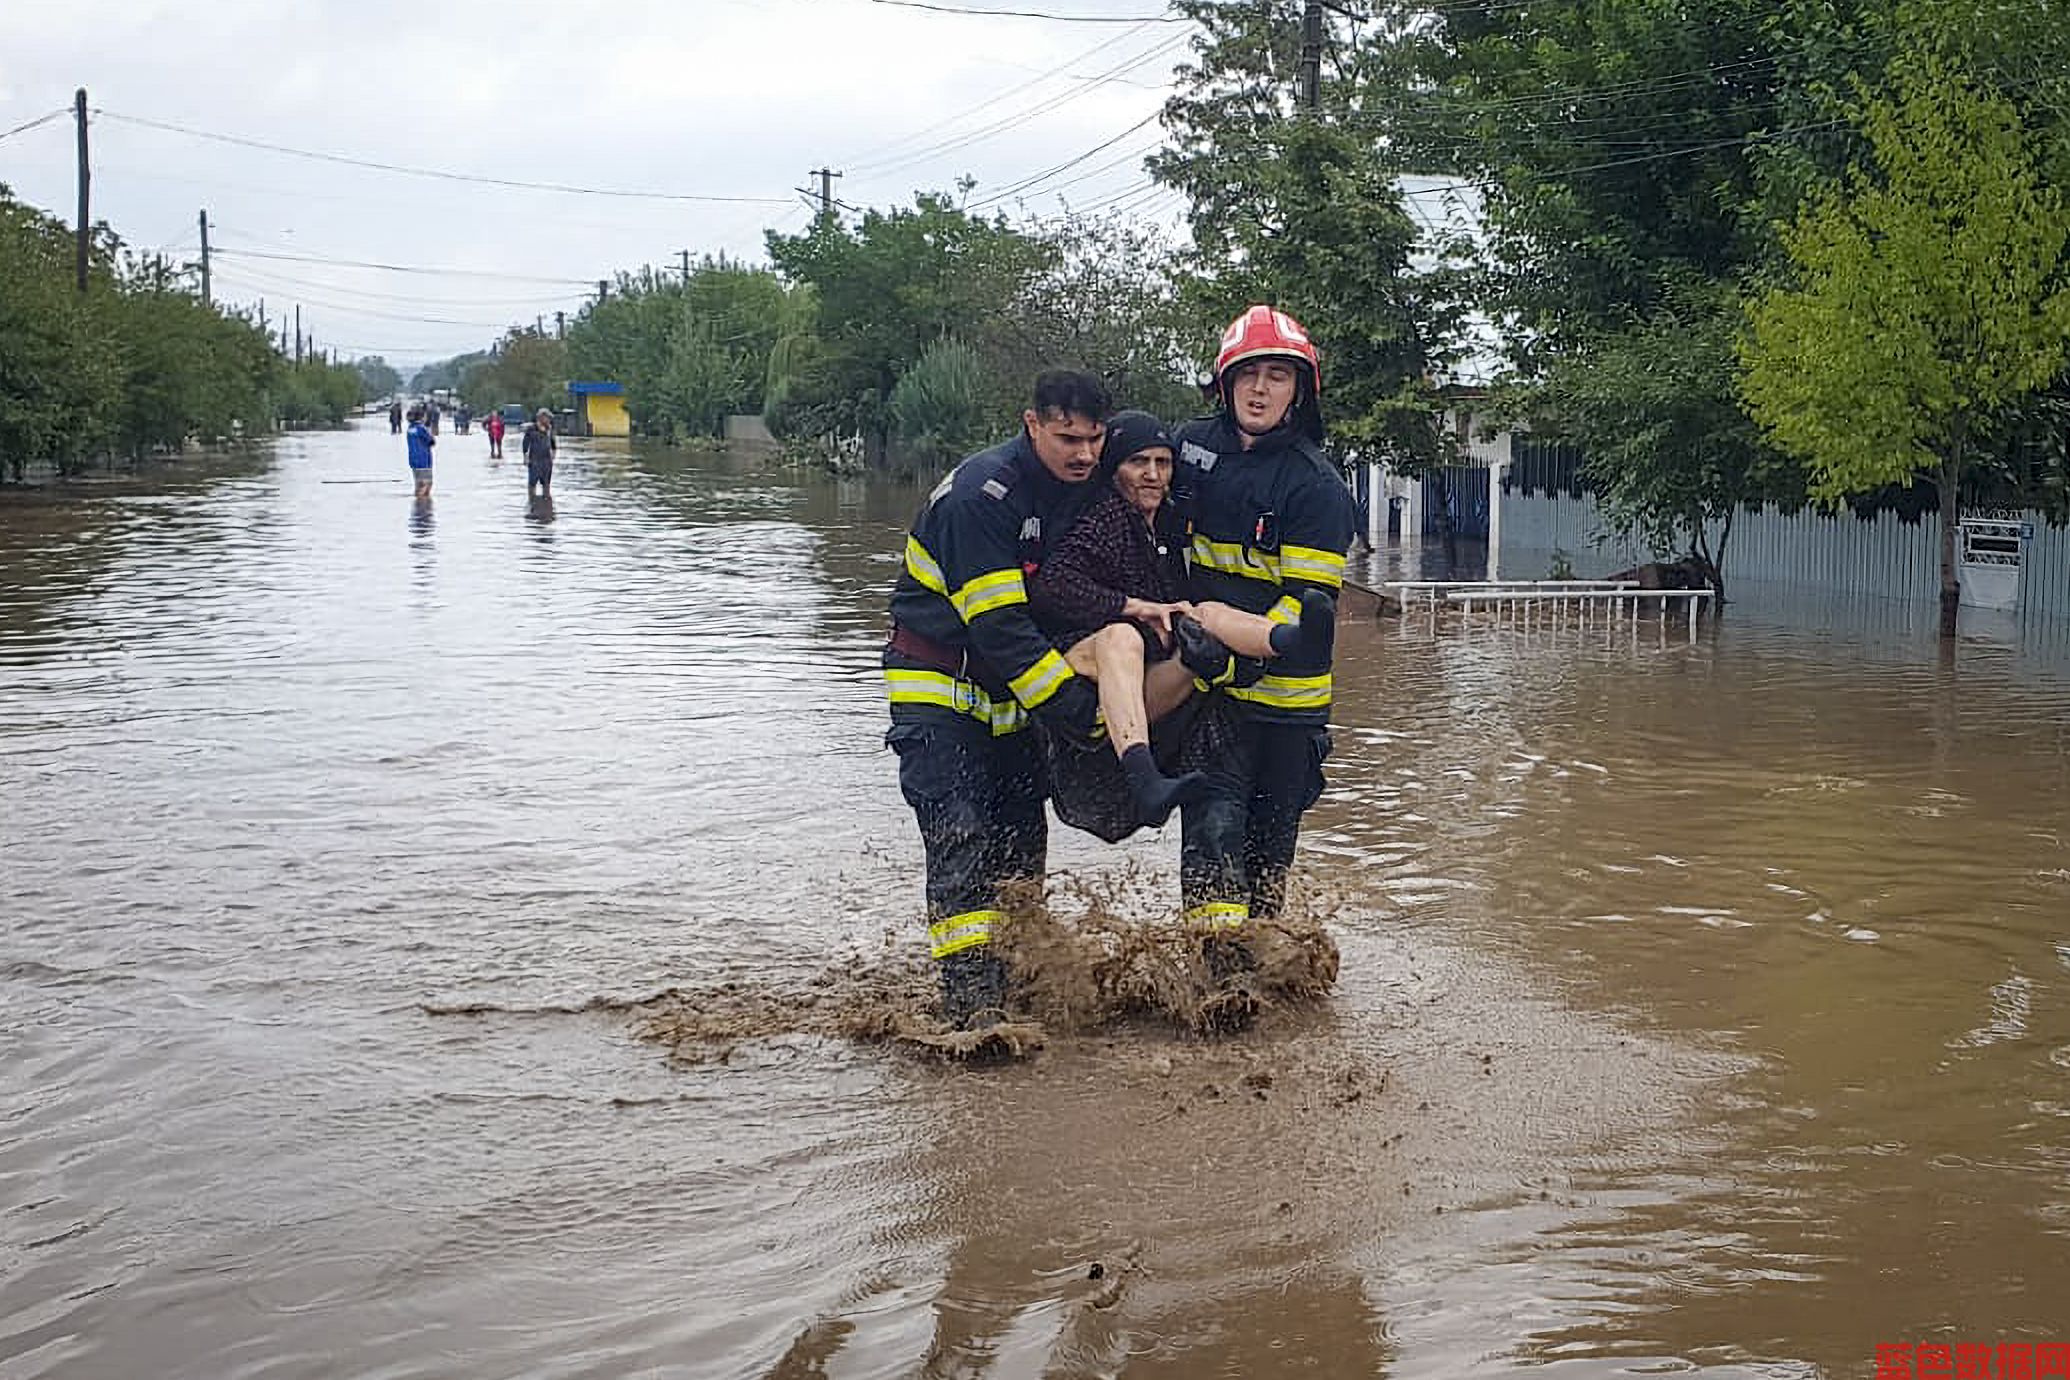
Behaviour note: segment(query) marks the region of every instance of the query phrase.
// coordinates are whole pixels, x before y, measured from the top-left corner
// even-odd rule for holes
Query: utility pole
[[[300,307],[298,303],[294,310],[294,362],[299,365],[303,359],[303,338]]]
[[[565,338],[565,311],[556,310],[556,339],[561,340]]]
[[[681,263],[682,278],[685,286],[689,283],[691,274],[690,263],[690,251],[686,248],[679,251]]]
[[[1312,114],[1320,109],[1321,63],[1324,33],[1322,0],[1307,0],[1305,7],[1299,74],[1299,101],[1303,109]]]
[[[608,292],[608,279],[599,279],[597,283],[597,301],[599,305],[607,300]]]
[[[87,93],[83,87],[75,91],[74,109],[76,126],[77,156],[77,220],[75,234],[76,289],[81,295],[87,291],[89,262],[90,222],[90,176],[88,130]]]
[[[201,296],[204,306],[211,305],[211,293],[209,227],[208,212],[204,209],[199,212],[198,222],[199,226],[201,290]]]
[[[835,172],[826,167],[813,171],[811,175],[819,179],[819,191],[818,195],[820,206],[819,214],[822,221],[831,221],[834,213],[831,185],[832,179],[842,176],[840,172]]]

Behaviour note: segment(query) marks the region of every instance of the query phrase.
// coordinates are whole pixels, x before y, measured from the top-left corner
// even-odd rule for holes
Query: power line
[[[501,272],[473,269],[392,264],[380,262],[284,253],[251,249],[215,247],[212,252],[221,255],[362,268],[391,272],[448,276],[462,276],[585,286],[592,286],[595,280]]]
[[[1170,14],[1119,16],[1073,14],[1045,11],[977,8],[931,3],[927,0],[871,0],[883,5],[957,15],[1020,18],[1079,23],[1190,23],[1186,16]]]
[[[12,128],[0,134],[0,142],[31,130],[71,113],[71,107],[61,107]]]
[[[418,305],[492,309],[505,306],[535,309],[542,303],[574,302],[586,299],[587,293],[566,293],[517,297],[471,298],[428,297],[412,293],[386,293],[343,284],[322,282],[279,274],[249,266],[240,266],[237,270],[243,277],[271,285],[276,290],[290,292],[310,291],[340,293],[349,297],[410,303]]]
[[[1185,41],[1184,36],[1176,36],[1109,70],[1098,79],[1052,102],[1012,113],[990,124],[925,149],[878,164],[871,176],[881,178],[889,173],[943,156],[1036,120],[1118,78],[1120,73],[1131,70],[1179,46]]]
[[[537,182],[407,166],[330,153],[302,149],[234,135],[229,135],[100,109],[95,112],[103,118],[205,140],[323,162],[418,177],[527,190],[590,196],[705,203],[786,204],[785,199],[630,189],[601,188],[567,184]]]
[[[971,203],[964,209],[973,210],[995,204],[1032,188],[1102,152],[1161,117],[1162,108],[1155,110],[1125,129],[1078,155],[1013,184],[989,196]]]
[[[889,152],[957,122],[971,114],[995,109],[1001,104],[1040,85],[1099,53],[1134,36],[1134,31],[1105,38],[1059,65],[1015,86],[989,96],[980,105],[959,111],[882,145],[867,157],[845,159],[848,169],[864,172],[883,163],[908,156]]]
[[[465,320],[389,312],[371,308],[360,307],[302,292],[294,292],[293,296],[297,305],[307,305],[342,314],[415,324],[458,326],[483,329],[503,329],[510,325],[510,321]],[[243,281],[245,289],[261,295],[269,292],[278,293],[280,289],[255,280]],[[234,287],[242,279],[242,275],[226,273],[222,276]]]

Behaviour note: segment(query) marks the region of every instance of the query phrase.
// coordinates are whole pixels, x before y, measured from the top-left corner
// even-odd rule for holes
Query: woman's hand
[[[1124,600],[1122,616],[1157,631],[1161,644],[1168,647],[1172,644],[1171,618],[1176,614],[1189,612],[1189,606],[1182,603],[1159,603],[1131,597]]]

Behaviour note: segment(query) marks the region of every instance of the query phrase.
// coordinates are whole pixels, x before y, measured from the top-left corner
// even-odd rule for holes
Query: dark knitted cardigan
[[[1186,572],[1183,527],[1168,506],[1157,511],[1155,533],[1118,490],[1110,487],[1072,525],[1028,583],[1029,602],[1037,623],[1059,648],[1067,648],[1122,616],[1123,601],[1131,597],[1157,602],[1174,602],[1185,597]]]

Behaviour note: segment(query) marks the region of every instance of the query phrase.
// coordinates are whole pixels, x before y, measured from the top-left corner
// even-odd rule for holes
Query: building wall
[[[626,437],[630,436],[630,422],[622,395],[602,394],[586,394],[585,399],[586,420],[589,434],[593,436]]]

